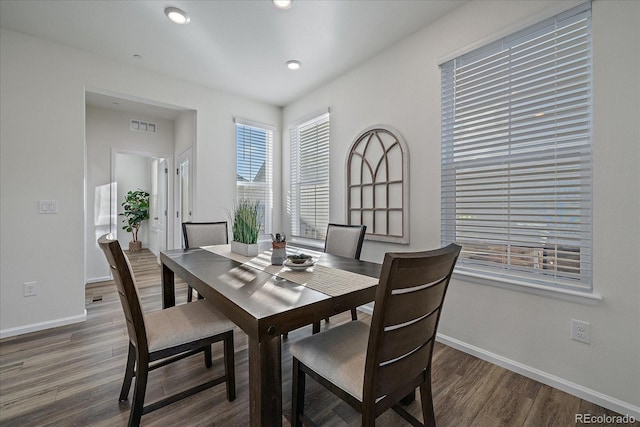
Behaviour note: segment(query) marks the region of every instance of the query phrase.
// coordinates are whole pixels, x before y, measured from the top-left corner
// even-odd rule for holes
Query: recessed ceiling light
[[[278,8],[281,9],[289,9],[292,5],[292,0],[273,0],[274,5]]]
[[[297,60],[290,60],[286,62],[287,67],[291,70],[296,70],[300,69],[301,66],[301,62]]]
[[[166,16],[173,22],[177,24],[182,24],[180,25],[186,24],[190,22],[190,18],[187,13],[175,7],[167,7],[164,11]]]

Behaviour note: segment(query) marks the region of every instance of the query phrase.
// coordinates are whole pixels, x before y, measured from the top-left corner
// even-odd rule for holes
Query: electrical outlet
[[[571,339],[585,343],[590,344],[590,336],[591,338],[590,329],[590,323],[573,319],[571,319]]]
[[[23,296],[25,297],[36,296],[37,294],[37,282],[25,282],[23,285]]]

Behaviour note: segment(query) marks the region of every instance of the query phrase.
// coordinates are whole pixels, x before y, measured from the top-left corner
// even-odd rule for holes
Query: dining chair
[[[364,225],[348,225],[329,223],[328,226],[325,241],[324,252],[343,257],[352,258],[359,260],[367,227]],[[357,320],[357,309],[352,307],[351,312],[352,320]],[[320,329],[320,322],[313,323],[313,330],[316,334]],[[330,321],[326,317],[325,322]]]
[[[215,245],[228,243],[228,230],[226,221],[221,221],[217,222],[186,222],[182,223],[185,250],[186,249],[203,246]],[[193,288],[188,284],[187,302],[191,302],[193,298]],[[198,300],[203,298],[198,293]]]
[[[225,382],[227,399],[232,402],[235,398],[235,383],[233,323],[204,300],[143,314],[133,272],[129,260],[123,252],[118,241],[109,239],[107,234],[98,239],[98,243],[105,255],[112,272],[125,316],[129,340],[128,359],[119,401],[127,401],[133,378],[136,378],[128,425],[138,426],[143,415],[206,389]],[[212,367],[212,353],[211,344],[223,341],[224,361],[224,375],[144,406],[148,374],[152,370],[203,351],[206,368]]]
[[[435,337],[446,291],[461,247],[451,243],[447,247],[425,252],[401,253],[386,253],[383,264],[370,326],[362,321],[349,322],[315,335],[304,338],[291,345],[290,352],[293,358],[291,424],[299,427],[303,422],[311,424],[303,412],[305,392],[305,375],[309,375],[361,413],[363,426],[373,426],[376,417],[391,408],[414,426],[436,426],[431,387],[431,362]],[[406,411],[398,402],[414,392],[419,386],[423,417],[423,424]]]

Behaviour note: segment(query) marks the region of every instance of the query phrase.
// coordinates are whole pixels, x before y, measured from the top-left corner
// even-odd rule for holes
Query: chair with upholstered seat
[[[434,426],[435,422],[431,388],[431,361],[436,332],[446,291],[461,247],[452,243],[447,247],[431,251],[410,253],[386,253],[383,264],[370,326],[361,321],[348,322],[322,333],[305,338],[291,345],[290,350],[293,359],[291,424],[299,427],[303,420],[308,421],[303,413],[305,388],[305,375],[309,375],[361,413],[363,426],[373,426],[376,417],[391,407],[413,425],[423,425],[398,404],[403,398],[420,388],[424,425]]]
[[[228,244],[228,230],[226,221],[221,221],[217,222],[188,222],[182,223],[184,242],[185,249],[206,246],[224,244]],[[187,301],[191,302],[193,298],[193,288],[188,285]],[[199,294],[198,299],[202,298]]]
[[[328,225],[325,242],[324,252],[339,256],[357,259],[359,260],[367,227],[364,225],[347,225],[330,223]],[[357,320],[357,309],[352,307],[351,312],[352,320]],[[314,333],[318,332],[320,328],[319,322],[315,322],[313,326]],[[328,322],[328,317],[325,321]]]
[[[129,348],[125,374],[119,400],[123,401],[127,400],[133,378],[136,378],[128,425],[133,426],[139,425],[142,415],[219,384],[226,383],[227,399],[232,402],[235,398],[235,385],[233,323],[204,300],[143,314],[133,272],[128,259],[123,252],[117,240],[111,240],[105,235],[97,241],[103,251],[110,266],[124,313],[129,337]],[[155,402],[145,406],[144,402],[149,371],[200,352],[204,352],[205,366],[209,369],[212,365],[212,343],[222,342],[224,349],[224,375]]]
[[[347,225],[330,223],[328,224],[324,248],[324,252],[339,256],[357,259],[359,260],[367,227],[364,225]]]

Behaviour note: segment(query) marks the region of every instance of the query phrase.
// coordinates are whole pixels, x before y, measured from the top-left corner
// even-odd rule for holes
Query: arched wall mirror
[[[398,131],[387,125],[376,125],[368,128],[359,134],[353,143],[348,155],[346,168],[347,182],[347,218],[349,224],[362,224],[367,226],[366,240],[370,240],[409,244],[408,199],[408,149],[406,143]]]

